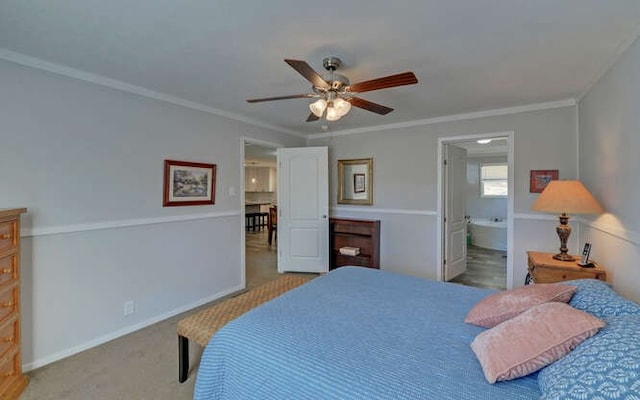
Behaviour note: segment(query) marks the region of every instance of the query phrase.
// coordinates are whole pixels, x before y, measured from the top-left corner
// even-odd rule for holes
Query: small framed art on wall
[[[530,193],[541,193],[551,180],[557,180],[559,176],[559,170],[530,170]]]
[[[164,189],[163,206],[180,206],[203,205],[215,204],[216,164],[209,164],[183,161],[169,160],[164,160]]]

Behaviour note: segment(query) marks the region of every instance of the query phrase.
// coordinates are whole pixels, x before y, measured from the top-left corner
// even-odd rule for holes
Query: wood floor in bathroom
[[[485,288],[506,289],[506,251],[486,249],[480,247],[469,245],[467,248],[467,271],[453,279],[449,282],[459,283],[465,285]]]

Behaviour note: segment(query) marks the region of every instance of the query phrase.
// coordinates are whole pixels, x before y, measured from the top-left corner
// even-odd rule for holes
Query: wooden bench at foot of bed
[[[235,297],[220,302],[212,306],[195,313],[179,321],[177,326],[178,342],[178,361],[179,365],[178,379],[181,384],[187,379],[189,367],[189,354],[188,347],[190,339],[205,348],[212,336],[222,327],[229,322],[257,306],[274,298],[289,290],[299,286],[318,275],[312,274],[286,274],[273,281],[267,283],[245,292]]]

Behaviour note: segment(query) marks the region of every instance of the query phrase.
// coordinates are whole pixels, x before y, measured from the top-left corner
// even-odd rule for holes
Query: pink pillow
[[[548,302],[561,302],[565,303],[569,302],[577,288],[573,286],[558,284],[533,284],[493,294],[488,296],[476,304],[469,312],[464,321],[467,323],[482,326],[487,328],[491,328],[502,322],[512,318],[537,305]]]
[[[587,313],[577,310],[566,304],[557,302],[551,302],[538,305],[523,313],[493,328],[480,333],[472,342],[471,347],[481,364],[485,377],[489,383],[513,379],[527,375],[540,369],[563,357],[584,340],[592,336],[605,325],[603,321]]]

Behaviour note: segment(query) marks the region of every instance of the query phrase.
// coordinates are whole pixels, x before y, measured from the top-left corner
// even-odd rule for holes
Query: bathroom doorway
[[[513,203],[512,162],[512,133],[500,133],[451,138],[442,138],[439,142],[439,156],[441,160],[439,174],[439,199],[438,203],[439,241],[440,279],[471,286],[501,289],[513,287],[513,268],[511,250],[513,221],[512,217]]]

